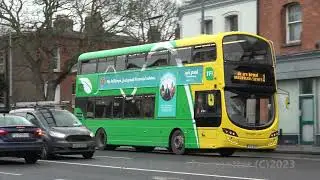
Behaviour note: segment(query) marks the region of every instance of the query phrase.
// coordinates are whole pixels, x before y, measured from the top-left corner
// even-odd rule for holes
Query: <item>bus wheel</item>
[[[220,151],[219,149],[219,154],[224,157],[227,157],[232,155],[235,151],[234,149],[221,149]]]
[[[171,146],[171,150],[174,154],[181,155],[185,153],[185,140],[184,135],[180,130],[176,130],[172,135],[170,143],[172,144],[170,144]]]
[[[106,146],[106,134],[105,132],[102,128],[98,130],[95,137],[96,143],[97,148],[100,150],[104,150]]]
[[[135,147],[136,151],[145,152],[152,152],[154,149],[154,147],[141,146],[137,146]]]

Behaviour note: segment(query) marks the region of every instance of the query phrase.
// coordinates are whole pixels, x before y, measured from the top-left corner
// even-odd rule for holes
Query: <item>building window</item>
[[[60,48],[58,47],[59,48],[55,48],[53,52],[53,58],[52,56],[53,63],[52,61],[53,66],[52,66],[55,72],[59,72],[60,70]]]
[[[225,18],[225,30],[228,31],[238,31],[238,15],[230,15],[226,17]]]
[[[291,4],[293,5],[288,5],[286,9],[286,27],[287,33],[286,35],[287,43],[295,42],[299,42],[301,40],[302,24],[302,17],[301,6],[298,4]]]
[[[306,79],[301,79],[300,82],[300,94],[313,94],[313,79],[311,78],[304,78]]]
[[[213,32],[213,22],[210,18],[209,20],[205,20],[204,23],[204,34],[212,34]]]

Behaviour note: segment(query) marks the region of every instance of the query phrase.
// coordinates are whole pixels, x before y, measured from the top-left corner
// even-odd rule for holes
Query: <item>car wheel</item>
[[[29,164],[35,164],[38,160],[39,159],[37,155],[38,154],[29,154],[24,157],[26,163]]]
[[[81,155],[86,159],[91,159],[93,157],[94,153],[95,152],[86,152]]]
[[[49,149],[47,144],[44,144],[42,148],[41,155],[40,154],[41,159],[45,160],[50,159],[54,156],[50,153],[49,154]]]
[[[172,144],[170,144],[171,146],[171,150],[174,154],[181,155],[185,153],[185,140],[183,132],[179,130],[176,130],[172,135],[170,143]]]

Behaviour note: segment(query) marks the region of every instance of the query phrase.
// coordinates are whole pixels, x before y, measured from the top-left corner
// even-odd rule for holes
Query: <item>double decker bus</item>
[[[166,148],[175,154],[183,154],[189,151],[198,151],[202,150],[216,152],[223,156],[230,156],[237,150],[272,150],[276,148],[278,139],[278,110],[276,100],[275,58],[272,43],[263,37],[244,32],[226,32],[213,35],[201,35],[194,37],[176,40],[85,53],[79,56],[78,65],[78,73],[76,79],[76,96],[74,113],[87,127],[95,133],[97,145],[100,149],[114,149],[120,146],[131,146],[140,151],[151,151],[156,147]]]

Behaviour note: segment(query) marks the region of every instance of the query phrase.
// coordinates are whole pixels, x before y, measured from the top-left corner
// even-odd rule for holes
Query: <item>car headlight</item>
[[[95,136],[93,132],[90,132],[90,136],[92,137],[96,137]]]
[[[66,136],[66,135],[58,132],[52,131],[50,131],[49,134],[54,137],[61,138],[65,138]]]

